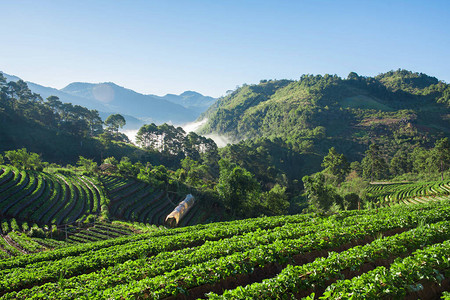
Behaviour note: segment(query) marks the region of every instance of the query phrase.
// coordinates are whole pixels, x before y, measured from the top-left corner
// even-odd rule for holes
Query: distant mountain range
[[[179,95],[172,94],[168,94],[164,96],[148,95],[141,94],[134,91],[109,82],[95,84],[91,83],[77,82],[72,83],[60,90],[44,86],[31,82],[27,82],[30,89],[35,93],[40,94],[43,100],[52,95],[59,97],[61,101],[83,106],[91,109],[95,109],[99,111],[102,118],[106,118],[110,113],[120,113],[127,119],[127,125],[125,129],[137,129],[145,123],[153,123],[160,124],[165,122],[177,125],[181,125],[193,121],[212,104],[216,101],[216,99],[193,91],[187,91]],[[8,81],[16,81],[21,79],[18,77],[3,73]]]

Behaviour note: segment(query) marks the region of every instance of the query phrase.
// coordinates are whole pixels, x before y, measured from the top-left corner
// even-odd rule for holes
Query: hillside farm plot
[[[390,206],[398,204],[411,204],[424,203],[430,201],[436,201],[450,199],[450,181],[432,181],[434,182],[416,183],[373,184],[367,189],[370,200],[376,203],[380,206]]]
[[[21,171],[12,167],[0,167],[2,170],[0,177],[0,213],[7,218],[15,218],[19,220],[37,223],[38,224],[55,224],[57,225],[83,221],[89,213],[99,215],[101,206],[106,200],[99,188],[87,177],[82,178],[75,175],[52,174],[43,172],[29,171]]]
[[[168,192],[154,187],[142,181],[114,176],[102,176],[100,179],[111,202],[109,210],[112,216],[117,219],[150,224],[159,226],[164,225],[166,216],[172,211],[185,196],[184,194],[179,194],[175,192]],[[200,223],[207,223],[220,220],[220,214],[213,214],[205,208],[200,205],[194,205],[193,209],[180,221],[180,226],[194,225]]]
[[[446,201],[436,201],[423,204],[398,206],[374,210],[346,211],[326,217],[312,214],[290,216],[268,217],[169,229],[143,234],[136,234],[98,242],[87,243],[31,255],[24,255],[0,260],[0,299],[26,299],[38,296],[56,299],[195,299],[200,298],[223,299],[260,299],[295,298],[324,296],[361,299],[416,297],[426,294],[437,297],[449,287],[450,267],[448,259],[450,252],[450,203]]]

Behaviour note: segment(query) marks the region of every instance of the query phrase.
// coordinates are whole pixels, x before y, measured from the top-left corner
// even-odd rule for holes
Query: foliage
[[[305,176],[301,179],[303,180],[305,194],[307,195],[310,206],[313,210],[321,211],[325,211],[329,210],[332,205],[335,204],[342,205],[343,201],[342,197],[337,194],[336,190],[333,185],[325,183],[325,177],[322,173],[318,173],[311,176]]]
[[[108,130],[112,131],[110,132],[115,132],[117,133],[119,129],[126,125],[126,121],[124,117],[122,115],[118,114],[111,114],[104,122],[107,127],[108,125]]]
[[[404,174],[404,173],[408,173],[412,171],[412,164],[407,151],[402,149],[399,149],[392,158],[389,165],[389,169],[390,173],[394,176]]]
[[[134,165],[128,157],[124,156],[125,157],[122,157],[120,161],[117,165],[118,170],[121,175],[129,177],[136,177],[139,172],[141,165],[136,164]]]
[[[325,167],[324,172],[329,173],[336,177],[336,183],[338,184],[342,182],[345,178],[349,171],[349,165],[344,155],[337,153],[334,147],[331,147],[329,151],[328,155],[325,156],[323,160],[322,167]]]
[[[225,208],[233,214],[233,215],[241,217],[256,215],[255,207],[257,207],[260,195],[260,186],[252,174],[243,168],[222,158],[219,162],[220,170],[220,176],[216,189]]]
[[[42,162],[40,155],[36,153],[28,152],[26,148],[15,150],[5,151],[5,156],[13,166],[20,169],[31,170],[42,170],[43,167]]]
[[[345,181],[337,188],[339,195],[343,196],[343,205],[345,209],[357,209],[361,208],[361,203],[366,200],[367,196],[367,190],[369,183],[359,176],[356,172],[351,172],[347,177]]]
[[[91,159],[84,158],[83,156],[80,156],[78,161],[77,164],[78,165],[84,168],[85,171],[89,174],[91,174],[97,171],[97,163],[95,162]]]
[[[437,166],[437,168],[442,174],[442,181],[443,179],[443,172],[450,168],[450,143],[448,138],[444,138],[437,141],[436,142],[431,155],[431,161],[432,165]]]
[[[277,184],[269,191],[265,192],[261,195],[262,203],[263,208],[265,213],[269,215],[282,215],[287,213],[290,204],[288,201],[288,197],[286,193],[286,187],[283,187]]]
[[[201,186],[208,180],[213,179],[209,176],[207,166],[199,164],[200,163],[192,159],[189,156],[181,161],[182,168],[178,170],[178,178],[185,182],[187,184],[193,186]]]
[[[384,177],[387,173],[388,168],[385,159],[382,154],[379,146],[375,144],[371,144],[369,148],[366,152],[361,164],[363,170],[363,174],[364,178],[369,179],[372,181],[375,179],[380,179]]]

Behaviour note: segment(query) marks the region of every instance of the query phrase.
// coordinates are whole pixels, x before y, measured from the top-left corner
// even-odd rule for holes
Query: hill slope
[[[202,134],[216,133],[228,136],[236,141],[261,137],[280,138],[300,151],[324,153],[332,146],[354,159],[358,159],[370,142],[378,142],[394,153],[403,144],[429,144],[437,138],[450,136],[450,86],[433,77],[403,70],[398,70],[379,75],[373,78],[359,76],[352,72],[347,79],[329,75],[303,75],[299,81],[279,80],[262,81],[256,85],[244,85],[225,97],[221,98],[206,111],[198,120],[208,119],[200,130]]]

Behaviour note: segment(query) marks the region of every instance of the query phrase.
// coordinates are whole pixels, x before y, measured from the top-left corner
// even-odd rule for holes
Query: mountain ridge
[[[44,86],[31,82],[26,82],[32,91],[41,95],[44,99],[51,95],[57,96],[63,102],[68,102],[86,107],[90,109],[96,109],[103,115],[110,113],[122,113],[130,123],[125,129],[137,129],[145,123],[152,122],[159,124],[165,122],[179,125],[193,121],[197,118],[199,114],[205,110],[215,99],[208,96],[204,96],[198,92],[186,91],[179,95],[172,94],[168,94],[164,96],[148,95],[142,94],[130,89],[118,85],[112,82],[95,83],[79,82],[74,82],[61,89],[57,89]],[[3,73],[9,81],[16,81],[21,79],[16,76]],[[137,118],[142,122],[136,122]]]

